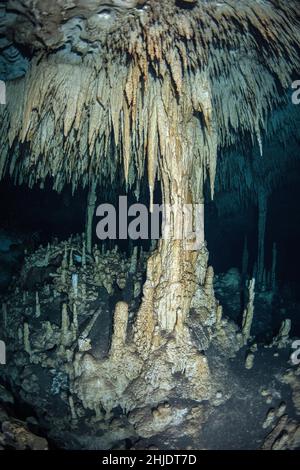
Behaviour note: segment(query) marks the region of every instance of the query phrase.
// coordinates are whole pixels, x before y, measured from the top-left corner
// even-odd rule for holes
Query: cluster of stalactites
[[[261,148],[262,134],[268,129],[267,119],[272,108],[280,103],[278,87],[286,88],[290,86],[290,77],[298,62],[296,43],[300,27],[295,2],[291,2],[288,9],[282,1],[281,9],[276,9],[273,2],[238,2],[231,0],[225,4],[200,2],[193,10],[179,10],[170,0],[164,7],[156,1],[149,2],[148,9],[139,14],[132,15],[107,37],[95,54],[86,55],[77,65],[64,63],[54,54],[33,60],[29,71],[23,79],[7,84],[8,106],[2,110],[0,176],[6,171],[18,182],[43,183],[48,176],[54,177],[54,189],[59,191],[69,181],[75,189],[79,183],[85,185],[89,183],[91,176],[98,175],[99,180],[114,180],[121,163],[125,180],[128,186],[138,184],[146,169],[151,194],[156,178],[160,179],[160,163],[170,147],[176,148],[174,158],[181,158],[191,179],[190,184],[195,201],[201,199],[204,179],[209,174],[213,194],[216,168],[217,149],[234,144],[239,136],[248,132]],[[89,38],[91,45],[100,46],[92,34]],[[256,37],[262,38],[259,45]]]
[[[203,107],[206,124],[194,116],[193,95],[189,79],[182,83],[183,95],[178,103],[172,84],[171,75],[162,81],[150,75],[146,83],[142,80],[139,67],[133,64],[129,67],[115,63],[109,71],[104,68],[98,73],[95,69],[63,64],[58,65],[48,60],[41,64],[32,64],[31,69],[24,80],[8,84],[8,103],[2,123],[2,135],[9,138],[2,140],[0,171],[2,176],[6,170],[19,184],[27,180],[31,186],[51,176],[54,180],[54,189],[60,191],[66,183],[72,183],[74,190],[79,183],[87,185],[94,174],[101,180],[115,180],[121,165],[127,186],[138,185],[146,170],[150,191],[153,192],[156,179],[159,175],[159,159],[163,157],[174,140],[185,141],[185,152],[181,151],[178,157],[185,159],[187,170],[193,161],[201,171],[192,177],[198,179],[194,187],[201,188],[207,165],[215,169],[216,143],[215,134],[210,127],[212,116],[211,94],[206,74],[200,72],[194,75],[199,92],[195,106]],[[211,170],[212,181],[215,176]]]

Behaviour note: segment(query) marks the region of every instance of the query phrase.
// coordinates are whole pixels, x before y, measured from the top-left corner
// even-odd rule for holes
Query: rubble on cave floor
[[[56,445],[65,445],[78,449],[83,448],[97,449],[113,447],[119,449],[129,448],[134,449],[237,449],[300,449],[299,400],[299,379],[300,369],[290,363],[290,348],[280,349],[259,347],[255,355],[255,365],[250,371],[245,368],[244,363],[245,350],[244,348],[233,358],[227,361],[213,345],[207,352],[207,358],[219,381],[219,388],[210,401],[201,404],[179,398],[170,402],[163,402],[153,409],[148,407],[135,411],[132,415],[142,435],[138,435],[133,428],[129,433],[127,418],[116,410],[113,417],[106,423],[88,418],[89,428],[85,425],[85,420],[78,419],[72,422],[69,411],[60,409],[59,417],[52,417],[51,424],[57,427]],[[3,409],[13,410],[14,398],[2,385],[0,391],[0,401],[3,408],[0,414],[0,429],[0,439],[2,447],[20,449],[26,448],[35,449],[48,448],[45,439],[39,438],[36,432],[39,428],[36,419],[29,415],[24,422],[11,417]],[[181,433],[178,437],[178,422],[180,422]],[[117,425],[123,422],[123,430]],[[67,439],[64,444],[59,439]],[[52,430],[51,437],[55,437]]]
[[[108,414],[100,407],[93,410],[80,400],[70,373],[76,360],[76,353],[88,353],[94,362],[85,362],[86,366],[101,371],[98,364],[111,365],[113,374],[115,362],[106,362],[108,356],[118,357],[118,341],[122,340],[123,329],[116,333],[112,311],[122,322],[123,306],[130,311],[126,342],[131,341],[136,313],[141,301],[141,285],[145,276],[146,262],[151,254],[135,249],[127,256],[116,249],[109,251],[95,247],[91,255],[87,253],[83,236],[76,236],[65,242],[57,242],[39,249],[25,259],[23,269],[2,304],[2,324],[6,327],[8,364],[5,373],[1,374],[0,403],[7,411],[1,415],[2,447],[37,447],[47,442],[34,437],[39,431],[58,447],[99,449],[104,448],[184,448],[189,449],[246,448],[299,448],[299,369],[290,360],[292,343],[285,325],[270,344],[256,343],[254,337],[249,334],[251,323],[245,321],[244,331],[224,316],[218,306],[215,320],[210,318],[200,304],[209,305],[205,295],[212,296],[212,273],[208,268],[203,291],[198,294],[186,322],[192,347],[198,349],[205,359],[209,371],[208,394],[203,400],[182,395],[186,379],[183,371],[175,372],[173,385],[174,391],[164,384],[166,369],[164,352],[171,339],[154,354],[156,366],[147,372],[161,389],[151,402],[143,399],[146,388],[133,387],[133,400],[128,409],[116,406]],[[27,416],[20,420],[12,417],[20,401],[28,407]],[[123,349],[127,358],[126,367],[131,367],[132,352]],[[253,321],[251,300],[244,315]],[[112,393],[112,388],[107,388],[107,393]],[[178,437],[178,425],[182,433]]]

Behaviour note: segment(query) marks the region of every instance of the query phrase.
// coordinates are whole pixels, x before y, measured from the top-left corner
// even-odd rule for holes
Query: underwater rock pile
[[[48,444],[45,438],[39,436],[30,431],[28,427],[27,423],[21,421],[10,417],[2,407],[0,407],[0,450],[8,449],[11,450],[48,450]]]
[[[223,316],[222,308],[215,299],[213,285],[213,269],[207,266],[208,253],[204,246],[197,261],[198,278],[188,315],[184,322],[178,310],[174,332],[161,329],[151,310],[146,310],[152,280],[149,275],[158,270],[146,271],[146,266],[157,265],[157,252],[145,253],[134,247],[129,257],[116,249],[110,250],[95,246],[90,255],[86,253],[84,236],[73,236],[68,241],[51,243],[26,256],[22,271],[3,300],[1,321],[7,345],[7,365],[1,372],[1,381],[7,386],[0,391],[0,402],[13,406],[15,400],[34,410],[38,425],[29,428],[29,440],[36,429],[60,447],[73,448],[122,448],[126,440],[139,448],[161,435],[178,446],[178,425],[181,429],[181,438],[185,438],[191,447],[199,445],[199,438],[215,409],[234,399],[239,389],[239,379],[230,367],[228,360],[246,360],[246,370],[258,367],[261,351],[287,351],[290,347],[290,340],[285,339],[284,345],[279,338],[286,338],[285,327],[266,349],[257,344],[250,331],[253,319],[254,283],[249,285],[249,302],[244,314],[242,329]],[[285,418],[284,426],[288,426],[289,440],[278,441],[279,431],[269,431],[270,426],[277,423],[272,419],[263,428],[269,435],[262,447],[295,448],[298,444],[298,425],[293,417]],[[296,369],[283,369],[279,382],[290,384],[296,408],[298,401],[299,382]],[[26,441],[27,424],[20,424],[21,442]],[[140,289],[145,278],[143,302]],[[10,426],[4,426],[4,435],[7,430]]]
[[[203,247],[198,264],[198,279],[188,325],[178,310],[174,333],[160,328],[154,319],[149,296],[152,280],[145,271],[146,261],[150,255],[150,264],[157,264],[157,253],[139,253],[135,247],[130,258],[115,250],[103,252],[95,247],[91,255],[86,254],[84,237],[76,236],[66,242],[52,243],[25,258],[23,269],[2,306],[2,323],[8,348],[8,360],[3,376],[19,399],[32,406],[46,428],[55,421],[55,432],[59,433],[59,423],[72,429],[83,423],[92,428],[102,422],[103,430],[121,438],[122,434],[147,437],[184,421],[188,431],[190,420],[195,423],[201,408],[200,403],[210,397],[215,387],[204,352],[221,327],[221,313],[213,293],[213,270],[207,267],[207,249]],[[175,401],[178,396],[186,403],[163,408],[162,403]],[[230,329],[232,337],[226,341],[236,343],[236,328]],[[141,304],[141,284],[145,273],[144,299]],[[119,415],[113,432],[108,423]],[[228,337],[223,327],[222,338]]]
[[[298,449],[300,445],[300,423],[292,419],[285,413],[286,409],[286,405],[283,401],[277,409],[271,408],[268,412],[265,422],[263,423],[263,427],[267,429],[271,427],[271,430],[267,436],[262,446],[262,450],[275,450]]]

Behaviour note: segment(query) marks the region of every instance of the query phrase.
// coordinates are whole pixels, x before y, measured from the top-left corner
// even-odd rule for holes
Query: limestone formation
[[[13,79],[6,82],[7,105],[0,108],[0,179],[11,178],[15,184],[42,187],[49,183],[59,194],[69,184],[73,194],[80,188],[87,190],[85,232],[64,241],[55,240],[26,254],[21,273],[2,304],[2,321],[14,361],[4,373],[7,382],[11,379],[22,400],[30,406],[47,382],[47,390],[39,403],[34,403],[38,416],[45,417],[50,403],[51,409],[49,420],[57,420],[57,433],[66,432],[70,441],[79,439],[75,429],[79,422],[95,437],[94,448],[108,448],[122,442],[136,441],[181,428],[184,436],[194,438],[212,411],[211,402],[218,406],[234,392],[223,393],[220,357],[225,363],[250,341],[254,312],[255,278],[259,289],[276,288],[276,248],[274,244],[272,267],[268,277],[265,266],[265,246],[268,197],[288,159],[268,158],[266,143],[276,137],[281,141],[298,135],[296,112],[289,113],[291,79],[299,67],[299,40],[300,20],[297,0],[237,1],[83,0],[48,2],[44,0],[9,0],[1,10],[6,15],[0,26],[0,47],[14,48],[5,59],[15,61]],[[249,192],[257,203],[259,220],[257,269],[249,283],[248,303],[243,315],[242,328],[227,319],[214,290],[214,272],[204,240],[195,248],[195,236],[188,240],[182,222],[186,205],[196,206],[215,196],[216,187],[224,189],[235,187],[240,203]],[[150,250],[133,243],[121,250],[109,240],[93,247],[93,222],[98,197],[105,195],[115,196],[121,189],[139,200],[148,197],[151,214],[158,193],[165,207],[176,206],[167,228],[169,236],[151,242]],[[263,427],[269,429],[276,417],[280,419],[262,447],[280,449],[294,446],[298,438],[297,429],[286,431],[289,421],[282,408],[277,417],[274,410],[268,414]],[[36,446],[24,427],[10,423],[2,431],[4,435],[17,435],[22,427],[19,447]],[[286,319],[273,346],[285,347],[289,344],[290,323]],[[245,369],[254,367],[258,346],[251,346],[246,358]],[[296,408],[298,389],[294,375],[290,373],[284,380],[291,385]],[[245,282],[249,263],[248,249],[245,243],[242,278]],[[257,150],[257,158],[248,158],[245,141]],[[237,148],[242,155],[236,161],[232,155]],[[208,359],[209,349],[216,351],[216,357]],[[192,226],[198,225],[192,210]],[[25,49],[29,59],[21,57]]]
[[[286,347],[290,341],[289,335],[291,330],[291,320],[289,319],[285,319],[282,323],[278,334],[273,340],[272,344],[274,347],[274,345],[278,347],[280,349]]]
[[[252,279],[249,284],[249,298],[247,307],[244,312],[243,317],[243,321],[242,330],[244,338],[244,343],[246,344],[250,337],[251,328],[253,319],[254,309],[255,287],[255,279]]]

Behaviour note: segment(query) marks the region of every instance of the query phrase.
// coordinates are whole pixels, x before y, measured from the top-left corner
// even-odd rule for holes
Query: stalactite
[[[1,173],[8,171],[20,181],[28,181],[30,185],[43,182],[47,176],[54,176],[54,188],[60,191],[67,182],[71,182],[74,190],[79,184],[86,184],[91,173],[100,181],[104,177],[116,178],[119,159],[123,164],[125,180],[131,185],[143,176],[146,159],[148,167],[148,179],[152,207],[154,184],[157,174],[159,153],[164,159],[166,149],[163,144],[158,150],[158,132],[162,135],[165,124],[164,112],[158,105],[161,96],[164,105],[179,98],[180,112],[183,117],[192,105],[195,128],[185,151],[194,153],[197,170],[192,177],[199,183],[206,172],[210,175],[212,197],[214,193],[217,150],[235,144],[239,135],[249,133],[254,143],[258,141],[261,148],[265,135],[273,136],[277,128],[287,129],[290,134],[300,126],[294,126],[295,110],[272,120],[270,110],[286,103],[289,97],[276,94],[277,83],[284,88],[290,85],[290,76],[297,63],[298,18],[293,7],[282,6],[290,26],[287,32],[284,18],[266,4],[245,5],[238,9],[233,1],[216,6],[203,2],[190,11],[188,17],[174,9],[174,2],[168,2],[164,7],[154,0],[149,9],[143,13],[143,22],[136,12],[131,13],[129,27],[126,8],[118,30],[122,30],[122,42],[118,33],[114,31],[109,35],[100,30],[97,34],[86,25],[84,34],[101,54],[93,55],[93,49],[83,52],[82,65],[63,62],[58,55],[41,52],[38,60],[33,58],[26,76],[17,82],[7,83],[8,106],[0,112],[5,116],[1,125]],[[259,49],[251,30],[263,35],[264,41]],[[29,33],[33,25],[28,24],[22,35],[22,40],[33,40]],[[26,143],[30,151],[21,156],[17,141]],[[244,56],[241,50],[253,50],[254,59]],[[218,15],[218,27],[213,26],[209,18]],[[242,34],[236,23],[241,24],[250,34]],[[289,126],[279,126],[282,118],[289,120]],[[170,97],[165,92],[165,83],[169,83]],[[23,17],[21,11],[16,17],[16,25]],[[271,36],[273,45],[271,54],[268,46]],[[286,48],[290,49],[289,61],[286,60]],[[263,57],[263,61],[254,60],[258,55]],[[124,51],[129,63],[124,64]],[[49,43],[47,51],[51,50],[54,45]],[[48,39],[43,36],[42,43],[46,44]],[[199,191],[196,183],[192,191]],[[113,155],[108,160],[102,155]],[[265,27],[271,33],[265,36]],[[263,17],[264,27],[258,20]],[[153,24],[152,17],[159,18]]]

